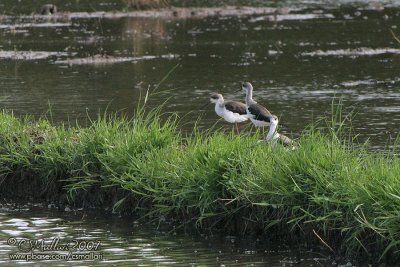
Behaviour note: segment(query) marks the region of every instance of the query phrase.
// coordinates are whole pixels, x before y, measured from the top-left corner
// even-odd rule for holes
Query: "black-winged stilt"
[[[236,129],[237,134],[239,134],[239,129],[237,123],[240,123],[248,120],[248,117],[246,109],[246,105],[243,103],[235,101],[224,101],[222,94],[217,93],[213,93],[210,98],[210,102],[215,103],[215,111],[217,115],[223,118],[228,122],[233,123],[235,123]]]
[[[270,116],[272,116],[271,112],[266,108],[254,101],[252,95],[253,97],[253,86],[248,82],[244,82],[242,85],[242,89],[246,94],[245,103],[246,101],[246,111],[248,115],[248,117],[256,127],[263,127],[263,133],[264,131],[264,127],[270,125]]]

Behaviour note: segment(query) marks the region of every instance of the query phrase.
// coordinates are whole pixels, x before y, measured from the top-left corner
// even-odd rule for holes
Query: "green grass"
[[[293,150],[279,146],[274,148],[265,143],[258,143],[257,136],[248,132],[240,136],[219,130],[202,132],[195,130],[189,136],[180,132],[177,117],[172,116],[165,120],[158,110],[148,111],[139,108],[134,118],[130,119],[115,114],[100,116],[86,128],[78,127],[52,126],[47,119],[35,120],[28,118],[18,118],[7,112],[0,113],[0,192],[5,196],[18,199],[23,197],[36,200],[60,201],[86,207],[111,207],[116,211],[145,215],[149,218],[165,217],[201,227],[215,229],[228,229],[242,234],[251,233],[268,233],[272,236],[285,236],[289,232],[300,235],[305,239],[331,247],[335,253],[345,253],[350,256],[368,254],[382,261],[386,256],[398,260],[400,243],[400,159],[389,151],[385,153],[371,153],[366,145],[357,145],[347,133],[343,123],[337,123],[344,115],[334,112],[333,127],[321,127],[321,123],[308,127],[297,140],[297,149]]]

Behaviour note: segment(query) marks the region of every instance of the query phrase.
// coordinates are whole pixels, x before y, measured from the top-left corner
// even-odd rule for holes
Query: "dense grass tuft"
[[[367,253],[377,258],[387,256],[399,259],[400,235],[400,159],[389,153],[371,153],[365,145],[357,145],[343,133],[344,125],[333,120],[332,127],[308,127],[297,140],[296,150],[279,147],[273,148],[268,144],[258,142],[256,135],[248,133],[239,136],[221,131],[199,133],[196,129],[191,135],[180,134],[175,115],[163,121],[158,110],[147,112],[140,108],[133,119],[115,115],[100,116],[87,128],[76,127],[53,126],[45,119],[35,121],[28,118],[16,118],[12,113],[0,113],[0,190],[3,195],[17,199],[24,196],[38,200],[60,201],[81,206],[110,206],[117,211],[172,218],[202,227],[220,228],[243,233],[260,231],[266,233],[273,229],[275,235],[284,235],[289,231],[328,246],[338,253],[343,251],[349,254]]]

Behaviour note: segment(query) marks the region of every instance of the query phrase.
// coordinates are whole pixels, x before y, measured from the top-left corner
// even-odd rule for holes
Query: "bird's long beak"
[[[240,88],[239,90],[235,91],[236,92],[242,91],[244,89]]]

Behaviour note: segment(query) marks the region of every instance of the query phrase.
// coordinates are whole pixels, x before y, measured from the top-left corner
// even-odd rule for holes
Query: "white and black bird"
[[[244,82],[242,85],[242,89],[246,94],[245,100],[246,104],[246,111],[250,120],[251,120],[256,127],[264,127],[270,125],[270,118],[272,115],[270,111],[266,108],[255,101],[253,99],[253,86],[248,82]]]
[[[278,117],[274,115],[270,115],[269,117],[268,115],[270,125],[269,130],[265,138],[265,141],[269,141],[272,142],[272,146],[275,147],[278,142],[279,142],[285,146],[287,146],[294,145],[294,141],[288,137],[284,135],[277,132],[278,123],[279,123]]]
[[[248,117],[246,109],[246,105],[243,103],[235,101],[224,101],[222,94],[217,93],[213,93],[210,98],[210,102],[215,103],[215,111],[218,116],[222,117],[226,121],[231,123],[235,123],[236,129],[237,134],[239,134],[239,129],[237,123],[239,123],[244,122],[248,120]]]

